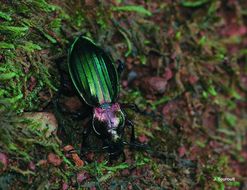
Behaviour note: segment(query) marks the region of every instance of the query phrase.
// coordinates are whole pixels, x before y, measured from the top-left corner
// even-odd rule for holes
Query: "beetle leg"
[[[121,108],[125,109],[129,109],[133,110],[133,111],[145,116],[148,116],[158,120],[162,121],[166,123],[163,117],[161,117],[163,116],[154,112],[155,111],[148,112],[144,110],[144,111],[139,108],[136,104],[132,103],[121,103],[120,106],[121,104]]]
[[[141,110],[140,109],[136,104],[132,103],[122,103],[120,104],[121,108],[126,109],[130,109],[141,114],[143,114],[145,113]]]
[[[145,144],[142,144],[137,142],[135,136],[135,132],[134,125],[132,121],[127,119],[126,122],[127,122],[126,124],[131,127],[131,136],[129,146],[130,144],[130,148],[137,149],[145,149],[149,147]]]
[[[124,61],[120,60],[117,60],[118,65],[117,70],[117,71],[119,75],[120,76],[123,71],[124,70],[126,65]]]
[[[126,122],[127,125],[131,127],[131,134],[130,143],[135,143],[135,132],[134,125],[132,121],[127,119]]]
[[[118,160],[119,156],[111,155],[113,154],[108,153],[109,159],[109,163],[112,164],[113,164],[114,159],[115,160]],[[126,156],[124,151],[122,151],[120,155],[121,157],[122,155],[122,162],[125,162],[126,160]]]
[[[126,160],[126,156],[124,151],[122,152],[123,158],[122,162],[125,162]]]
[[[85,147],[88,147],[87,138],[88,140],[89,135],[91,132],[91,127],[89,126],[85,128],[83,132],[83,138],[81,143],[80,154],[82,156],[84,156],[86,151]]]

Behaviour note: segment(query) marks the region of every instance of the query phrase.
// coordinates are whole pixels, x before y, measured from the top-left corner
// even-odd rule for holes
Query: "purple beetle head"
[[[115,104],[104,104],[99,107],[94,108],[93,123],[93,128],[96,133],[97,134],[113,143],[118,143],[122,140],[124,124],[125,124],[125,117],[123,113],[120,108],[119,104],[117,103],[113,103]]]

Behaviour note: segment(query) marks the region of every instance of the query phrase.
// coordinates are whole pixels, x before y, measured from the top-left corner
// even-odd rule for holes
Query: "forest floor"
[[[0,7],[0,190],[19,189],[147,189],[247,189],[247,131],[246,102],[247,80],[247,2],[230,0],[224,1],[213,0],[149,1],[99,1],[89,0],[85,1],[31,0],[2,0]],[[136,138],[140,143],[147,144],[148,148],[143,150],[131,150],[125,147],[126,161],[119,159],[110,165],[106,153],[91,152],[84,158],[79,157],[83,127],[86,123],[60,111],[54,104],[60,84],[60,74],[56,64],[63,65],[66,69],[67,52],[74,39],[82,34],[91,38],[111,55],[115,61],[120,60],[126,62],[126,69],[122,75],[119,102],[136,104],[145,114],[128,110],[128,117],[132,119],[136,127]],[[76,112],[86,106],[76,97],[62,96],[59,102],[64,111]],[[91,135],[91,145],[100,148],[100,143]],[[69,154],[68,151],[74,147],[76,152]],[[130,136],[126,127],[126,139]]]

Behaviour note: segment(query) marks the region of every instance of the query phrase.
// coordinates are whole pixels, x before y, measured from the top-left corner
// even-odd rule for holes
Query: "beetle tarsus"
[[[120,60],[117,60],[118,65],[117,70],[117,71],[119,75],[120,76],[125,69],[126,65],[125,62],[119,59]]]
[[[146,144],[142,144],[137,142],[135,136],[135,132],[134,125],[132,121],[127,119],[126,122],[127,125],[131,127],[131,133],[130,144],[129,142],[130,149],[143,150],[147,149],[148,146]]]

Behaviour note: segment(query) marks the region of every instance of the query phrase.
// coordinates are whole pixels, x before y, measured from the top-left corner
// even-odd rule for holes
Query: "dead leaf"
[[[57,155],[53,153],[49,153],[48,158],[48,162],[55,166],[60,166],[62,162],[62,161],[59,157],[58,155],[57,157]]]

